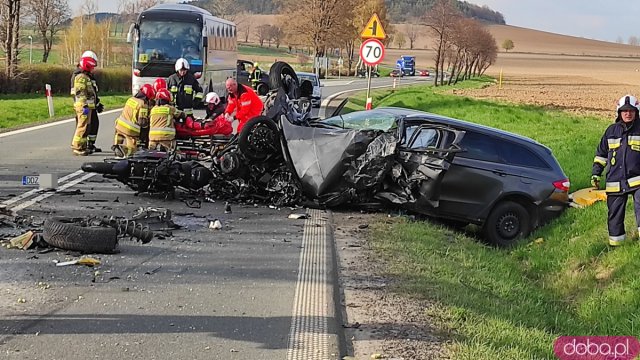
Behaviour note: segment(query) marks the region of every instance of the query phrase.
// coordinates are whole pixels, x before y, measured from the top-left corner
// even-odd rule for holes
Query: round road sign
[[[360,55],[364,63],[372,66],[381,63],[384,57],[385,53],[384,46],[380,40],[373,38],[364,41],[360,48]]]

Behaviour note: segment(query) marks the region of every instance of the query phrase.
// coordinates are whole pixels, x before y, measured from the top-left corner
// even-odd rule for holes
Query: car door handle
[[[508,174],[504,171],[499,169],[493,169],[492,172],[500,176],[505,176]]]

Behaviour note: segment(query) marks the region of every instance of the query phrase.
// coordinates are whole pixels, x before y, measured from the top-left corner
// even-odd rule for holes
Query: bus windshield
[[[140,23],[138,48],[137,46],[135,57],[138,63],[169,62],[173,63],[179,58],[184,58],[188,60],[191,65],[202,65],[202,28],[200,24],[184,22],[147,20]]]

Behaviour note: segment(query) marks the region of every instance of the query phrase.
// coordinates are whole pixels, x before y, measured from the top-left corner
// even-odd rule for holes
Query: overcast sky
[[[631,35],[640,37],[640,0],[610,0],[606,1],[576,0],[466,0],[479,6],[486,5],[504,15],[506,22],[510,25],[567,35],[614,42],[620,37],[626,43]],[[99,11],[110,12],[116,12],[119,0],[97,0]],[[77,13],[84,0],[68,0],[73,12]],[[176,0],[170,0],[166,2],[176,2]]]

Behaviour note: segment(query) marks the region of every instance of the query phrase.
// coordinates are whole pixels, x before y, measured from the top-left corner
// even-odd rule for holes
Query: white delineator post
[[[53,104],[53,100],[51,92],[51,86],[50,84],[46,84],[45,87],[45,94],[47,98],[49,114],[50,117],[54,117],[55,115],[54,107]]]

